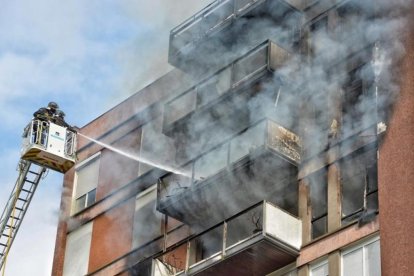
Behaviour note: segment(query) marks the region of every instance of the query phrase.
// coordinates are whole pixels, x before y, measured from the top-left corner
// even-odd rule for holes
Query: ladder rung
[[[20,220],[20,218],[14,216],[10,216],[10,218],[12,218],[16,220]]]
[[[37,183],[30,180],[25,179],[27,180],[24,181],[35,185]]]
[[[29,170],[28,172],[36,175],[39,175],[39,173],[32,171]]]
[[[0,243],[0,247],[1,246],[7,247],[7,244]]]
[[[27,200],[23,199],[19,197],[19,198],[16,199],[19,200],[20,200],[24,202],[27,202]]]
[[[24,211],[24,209],[17,207],[15,207],[15,209],[20,211]]]
[[[22,188],[21,190],[28,193],[32,193],[32,191],[25,189]]]
[[[3,236],[8,238],[11,237],[7,234],[4,233],[0,236]]]
[[[14,229],[16,229],[16,227],[15,226],[11,226],[7,224],[6,223],[6,227]]]

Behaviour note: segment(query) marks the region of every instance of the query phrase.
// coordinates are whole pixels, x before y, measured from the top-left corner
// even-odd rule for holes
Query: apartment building
[[[214,2],[171,31],[169,61],[175,69],[83,127],[79,132],[109,145],[103,146],[79,136],[77,165],[65,174],[53,269],[52,275],[301,275],[412,275],[414,244],[411,237],[414,220],[411,212],[413,205],[414,120],[413,65],[410,61],[414,51],[412,31],[409,27],[408,2],[389,3],[382,1],[349,1],[251,0],[222,0]]]

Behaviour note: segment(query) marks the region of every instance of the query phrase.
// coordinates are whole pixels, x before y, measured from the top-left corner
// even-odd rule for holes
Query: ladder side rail
[[[28,163],[25,167],[25,169],[23,172],[25,176],[24,178],[19,177],[19,180],[23,180],[22,182],[18,182],[20,185],[15,184],[20,188],[16,189],[17,194],[14,195],[14,203],[8,211],[9,217],[5,221],[2,226],[1,237],[7,237],[8,241],[7,242],[0,252],[0,268],[3,266],[5,259],[11,247],[19,229],[28,208],[38,184],[46,170],[45,168],[40,166],[38,172],[33,180],[28,180],[34,183],[27,182],[27,175],[30,169],[31,163],[27,162]],[[26,183],[31,185],[31,192],[27,194],[25,200],[19,209],[17,215],[13,213],[13,209],[17,206],[22,190],[22,188]]]
[[[25,181],[25,179],[31,165],[31,162],[23,161],[18,165],[21,166],[19,170],[20,172],[17,180],[3,212],[0,218],[0,234],[4,233],[4,229],[6,226],[7,221],[11,214],[17,198],[16,194],[17,194],[23,185]]]

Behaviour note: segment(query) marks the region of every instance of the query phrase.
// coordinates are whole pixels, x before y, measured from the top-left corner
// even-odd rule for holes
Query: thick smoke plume
[[[310,18],[312,7],[302,12],[287,6],[285,1],[267,0],[259,3],[257,8],[239,17],[217,33],[212,32],[205,38],[182,51],[176,63],[195,84],[203,82],[220,69],[230,64],[232,69],[237,68],[240,75],[246,74],[253,81],[232,91],[223,71],[223,78],[211,79],[206,92],[213,96],[202,108],[201,85],[175,92],[177,96],[186,91],[189,95],[179,111],[196,109],[203,110],[180,125],[180,131],[168,136],[165,132],[166,120],[171,120],[164,114],[172,104],[171,97],[160,104],[164,107],[155,115],[151,113],[141,144],[141,150],[149,165],[155,165],[169,171],[177,167],[183,167],[184,175],[171,177],[160,201],[174,201],[187,215],[187,223],[192,222],[193,231],[198,231],[250,206],[260,200],[268,199],[297,216],[297,165],[282,159],[276,161],[267,155],[262,162],[252,162],[243,169],[236,169],[228,160],[239,151],[252,153],[266,143],[267,127],[256,128],[251,133],[246,129],[268,118],[301,137],[302,161],[315,156],[340,139],[351,136],[382,121],[386,121],[399,90],[397,79],[398,75],[395,65],[405,54],[400,38],[402,28],[407,22],[404,11],[409,1],[339,1],[335,4],[320,4],[319,17]],[[240,63],[236,60],[267,40],[271,40],[282,49],[281,53],[288,53],[288,58],[271,72],[257,79],[248,69],[256,60]],[[238,222],[237,233],[251,232],[252,225],[260,227],[260,213],[254,213],[244,221]],[[191,198],[183,197],[192,190],[192,185],[202,184],[220,172],[224,174],[191,194]],[[208,108],[216,98],[235,93],[213,108]],[[218,13],[198,24],[211,24],[210,20],[224,16]],[[202,37],[202,33],[194,32],[189,37]],[[208,28],[202,26],[198,28],[205,33]],[[144,225],[136,231],[147,231]]]

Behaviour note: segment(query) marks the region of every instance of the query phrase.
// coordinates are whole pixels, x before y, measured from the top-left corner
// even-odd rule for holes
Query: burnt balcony
[[[268,39],[274,40],[292,50],[297,42],[302,15],[295,0],[217,0],[175,28],[170,32],[169,63],[192,75],[200,75],[214,71],[231,62],[262,41]]]
[[[182,167],[179,174],[168,173],[159,179],[158,183],[157,210],[177,219],[189,225],[206,227],[226,218],[244,209],[262,199],[270,200],[295,215],[297,214],[297,165],[300,161],[301,143],[298,136],[271,120],[263,120],[219,145],[212,150],[191,161]]]
[[[207,129],[225,129],[229,133],[236,133],[249,126],[252,121],[257,121],[267,116],[272,118],[270,112],[274,112],[276,95],[281,84],[279,75],[273,72],[283,67],[285,63],[290,57],[290,53],[273,42],[265,41],[233,63],[227,66],[209,78],[165,104],[164,108],[163,133],[175,140],[182,140],[184,136],[186,148],[203,140],[212,142],[214,138],[210,137],[212,133]],[[260,104],[261,108],[254,108],[253,113],[246,107]],[[193,147],[190,152],[198,152]],[[265,89],[269,86],[275,89]]]
[[[301,246],[302,226],[301,220],[290,214],[281,208],[266,201],[262,201],[200,233],[178,243],[159,256],[153,259],[152,276],[195,275],[266,275],[296,260]]]

